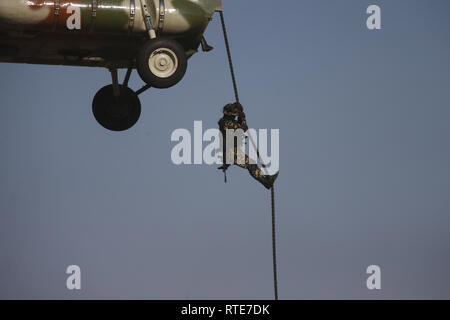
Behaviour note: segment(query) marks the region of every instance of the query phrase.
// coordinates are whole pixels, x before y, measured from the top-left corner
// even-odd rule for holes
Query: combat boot
[[[260,176],[258,180],[263,184],[265,188],[270,189],[271,189],[273,185],[279,174],[279,172],[275,173],[277,174],[272,175],[268,175]]]

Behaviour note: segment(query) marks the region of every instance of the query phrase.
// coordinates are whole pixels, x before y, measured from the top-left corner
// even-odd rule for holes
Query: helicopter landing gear
[[[187,58],[183,46],[174,40],[166,38],[155,38],[147,41],[142,47],[139,52],[136,60],[137,70],[143,81],[149,85],[156,88],[168,88],[177,84],[184,77],[187,67]]]
[[[136,60],[136,64],[137,70],[142,80],[148,85],[157,88],[168,88],[177,84],[184,77],[187,67],[187,58],[186,53],[182,45],[177,41],[172,39],[159,36],[161,30],[158,30],[158,36],[152,24],[151,15],[147,6],[146,1],[141,1],[141,9],[143,13],[143,18],[145,26],[149,36],[149,40],[143,44],[138,53]],[[160,0],[160,5],[159,28],[161,29],[164,21],[165,13],[165,8],[164,1]]]
[[[113,81],[113,84],[104,87],[98,91],[93,100],[92,109],[94,116],[99,124],[105,128],[112,131],[123,131],[128,129],[135,125],[139,118],[141,113],[141,104],[137,93],[128,87],[128,82],[132,71],[131,67],[127,72],[123,85],[118,84],[117,73],[117,69],[110,69]]]
[[[202,51],[205,52],[209,52],[213,50],[215,48],[211,46],[207,43],[207,42],[204,36],[202,36],[201,43]]]

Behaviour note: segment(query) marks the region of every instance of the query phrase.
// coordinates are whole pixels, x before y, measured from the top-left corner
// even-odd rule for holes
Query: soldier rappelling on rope
[[[249,156],[244,153],[243,149],[245,136],[244,133],[247,132],[248,128],[246,120],[246,116],[240,103],[236,103],[232,104],[227,104],[223,109],[223,116],[218,123],[220,131],[222,134],[223,164],[219,169],[225,172],[232,163],[244,169],[247,169],[251,176],[262,184],[268,189],[271,189],[278,175],[278,172],[274,175],[265,175],[253,159],[250,159]],[[231,133],[233,136],[233,140],[227,139],[227,134],[229,137]]]
[[[232,159],[231,163],[233,163],[249,171],[250,175],[271,191],[272,234],[272,247],[273,263],[274,285],[274,294],[275,300],[278,300],[278,284],[276,250],[276,231],[275,198],[274,183],[279,173],[271,176],[262,174],[261,169],[246,155],[238,147],[243,145],[243,133],[239,146],[235,138],[231,146],[227,145],[226,132],[230,129],[236,130],[240,129],[244,132],[248,130],[245,113],[244,114],[242,105],[239,102],[239,95],[232,60],[223,11],[219,10],[230,70],[236,101],[235,103],[226,105],[223,109],[223,116],[219,121],[219,127],[222,134],[223,162],[223,166],[218,169],[224,170],[226,183],[226,171],[230,165],[227,159]],[[253,146],[256,150],[256,146],[250,134],[249,139]],[[237,161],[241,155],[244,155],[244,162]],[[257,150],[258,158],[260,158],[259,152]],[[261,164],[264,169],[265,163]]]

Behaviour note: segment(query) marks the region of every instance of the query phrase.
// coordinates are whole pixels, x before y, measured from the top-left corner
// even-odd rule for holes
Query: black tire
[[[137,70],[142,80],[149,85],[156,88],[168,88],[173,86],[180,82],[184,76],[187,68],[187,59],[185,51],[181,44],[174,40],[165,38],[156,38],[148,41],[143,45],[139,51],[136,61],[137,65]],[[167,75],[164,75],[164,71],[156,70],[157,71],[162,71],[158,74],[155,74],[150,67],[150,61],[151,57],[159,53],[167,61],[166,57],[168,57],[169,68],[173,65],[174,67],[169,69],[174,70],[172,74],[169,70]],[[156,60],[153,68],[155,71],[157,61]],[[173,59],[176,59],[175,64]],[[163,68],[166,66],[162,66],[159,67]]]
[[[98,123],[105,128],[112,131],[122,131],[127,130],[134,126],[140,117],[141,111],[141,104],[139,99],[135,92],[129,88],[121,85],[119,85],[120,95],[116,98],[114,94],[112,85],[108,85],[98,91],[93,100],[92,109],[94,116]]]

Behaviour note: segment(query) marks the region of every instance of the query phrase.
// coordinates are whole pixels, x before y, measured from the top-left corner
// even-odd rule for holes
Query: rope
[[[219,11],[220,13],[221,21],[224,37],[227,53],[230,69],[232,80],[235,96],[237,104],[238,102],[239,104],[239,97],[236,79],[235,76],[234,70],[229,43],[225,21],[223,11]]]
[[[275,300],[278,300],[278,285],[277,268],[277,264],[276,243],[276,231],[275,210],[275,203],[274,186],[272,186],[271,191],[271,198],[272,220],[272,238],[273,260],[273,266],[274,284],[274,288]]]
[[[274,289],[275,300],[278,300],[278,283],[277,270],[276,247],[276,234],[275,205],[275,201],[274,186],[272,186],[271,191],[271,201],[272,223],[272,240],[273,262]],[[239,97],[237,83],[234,70],[229,42],[223,11],[219,11],[220,14],[225,43],[231,75],[236,102],[239,103]],[[253,147],[257,152],[257,156],[262,165],[264,171],[266,175],[268,175],[268,171],[261,157],[258,149],[251,135],[248,135]],[[224,170],[225,176],[225,183],[226,181],[226,170]]]

